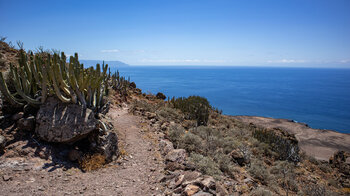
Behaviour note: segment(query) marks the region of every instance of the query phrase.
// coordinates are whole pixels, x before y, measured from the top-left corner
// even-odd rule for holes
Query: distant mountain
[[[95,65],[99,63],[100,64],[102,64],[103,62],[103,60],[79,60],[81,64],[82,63],[83,63],[85,67],[95,66]],[[108,64],[110,68],[111,67],[125,67],[129,66],[129,65],[120,61],[104,61],[105,64]]]

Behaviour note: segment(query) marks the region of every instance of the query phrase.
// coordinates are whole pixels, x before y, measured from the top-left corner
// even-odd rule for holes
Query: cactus
[[[85,68],[79,62],[77,53],[73,56],[70,57],[69,63],[66,63],[66,56],[62,51],[61,55],[57,53],[49,54],[44,58],[40,55],[31,53],[27,54],[23,49],[20,52],[19,66],[17,67],[10,64],[10,80],[15,86],[15,92],[10,92],[5,81],[2,72],[0,75],[0,89],[2,93],[9,102],[14,105],[18,105],[22,106],[26,104],[37,105],[43,104],[48,96],[55,96],[63,102],[80,104],[98,111],[102,106],[103,102],[103,98],[108,92],[108,74],[107,76],[108,65],[103,63],[102,68],[102,72],[99,63],[94,70],[94,67]]]

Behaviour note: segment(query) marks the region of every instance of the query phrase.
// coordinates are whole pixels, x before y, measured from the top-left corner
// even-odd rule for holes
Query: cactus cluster
[[[92,67],[88,68],[84,68],[79,62],[77,53],[69,58],[69,63],[67,63],[65,53],[60,53],[48,54],[44,57],[41,55],[32,53],[28,54],[23,50],[21,50],[18,67],[11,65],[9,74],[10,82],[15,86],[15,92],[10,92],[2,74],[0,74],[0,90],[10,103],[17,105],[26,105],[24,104],[36,105],[43,104],[48,96],[55,96],[63,102],[80,104],[84,106],[98,111],[98,110],[103,104],[103,97],[107,92],[107,84],[106,80],[108,79],[107,72],[108,65],[102,65],[102,72],[99,64],[96,65],[96,69]]]
[[[115,73],[110,76],[110,72],[109,75],[112,89],[113,89],[120,92],[121,95],[126,96],[127,94],[127,92],[130,86],[130,78],[129,76],[127,80],[125,77],[120,76],[118,69]]]

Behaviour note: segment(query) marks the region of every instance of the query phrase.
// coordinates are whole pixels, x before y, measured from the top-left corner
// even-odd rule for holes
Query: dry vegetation
[[[236,181],[241,185],[238,191],[252,195],[342,195],[346,194],[347,189],[347,184],[342,183],[341,177],[342,173],[336,168],[325,162],[320,162],[312,157],[308,157],[304,153],[299,151],[298,142],[295,137],[280,129],[265,129],[249,124],[245,124],[228,116],[223,115],[218,111],[213,109],[210,105],[204,104],[197,104],[191,105],[192,96],[187,101],[185,97],[178,100],[160,101],[150,101],[139,95],[131,108],[131,112],[142,111],[156,114],[161,124],[170,124],[167,129],[163,129],[166,136],[169,140],[173,142],[174,147],[184,149],[189,153],[189,159],[197,170],[203,173],[214,177],[219,180],[223,181],[228,179]],[[197,111],[205,111],[208,109],[204,116],[197,115]],[[203,103],[207,103],[205,98],[194,97]],[[243,181],[250,176],[253,182]],[[247,176],[242,181],[242,175]],[[194,109],[202,106],[206,108]]]

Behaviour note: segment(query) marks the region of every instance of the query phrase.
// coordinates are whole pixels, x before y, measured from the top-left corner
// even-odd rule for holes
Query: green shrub
[[[156,105],[148,103],[147,101],[143,100],[134,100],[132,103],[130,109],[128,110],[132,113],[137,110],[142,110],[146,112],[150,112],[154,113],[157,109],[158,107]]]
[[[219,167],[222,172],[227,174],[231,177],[234,177],[234,173],[236,173],[237,172],[235,163],[233,163],[231,156],[228,155],[220,152],[217,152],[214,156],[214,160],[217,164],[218,162]]]
[[[184,134],[182,138],[181,136],[181,140],[179,144],[179,147],[185,149],[189,152],[192,152],[203,153],[203,145],[204,143],[202,139],[197,135],[190,133],[192,132],[188,132]]]
[[[175,124],[177,125],[174,125],[170,126],[169,131],[167,135],[169,139],[173,142],[175,148],[179,147],[180,143],[181,145],[183,135],[185,134],[185,130],[182,126]]]
[[[276,195],[274,194],[269,190],[262,187],[259,187],[255,189],[248,195],[253,196],[269,196]]]
[[[178,98],[173,98],[171,101],[172,105],[176,108],[181,110],[185,115],[187,119],[194,120],[198,121],[197,122],[197,126],[203,125],[206,126],[208,122],[209,115],[209,111],[211,107],[207,99],[203,97],[197,96],[190,96],[187,98],[182,97]]]
[[[160,107],[156,112],[157,115],[160,120],[173,121],[177,122],[181,122],[183,119],[183,115],[179,113],[176,109],[168,107]]]
[[[193,163],[198,170],[204,174],[210,175],[216,177],[218,177],[223,174],[222,173],[219,168],[217,164],[211,158],[203,156],[203,155],[195,153],[191,153],[189,160]]]
[[[270,179],[270,175],[267,169],[263,164],[261,161],[253,161],[251,164],[249,169],[248,170],[248,171],[252,176],[253,177],[259,180],[263,183],[266,184],[268,183]]]

